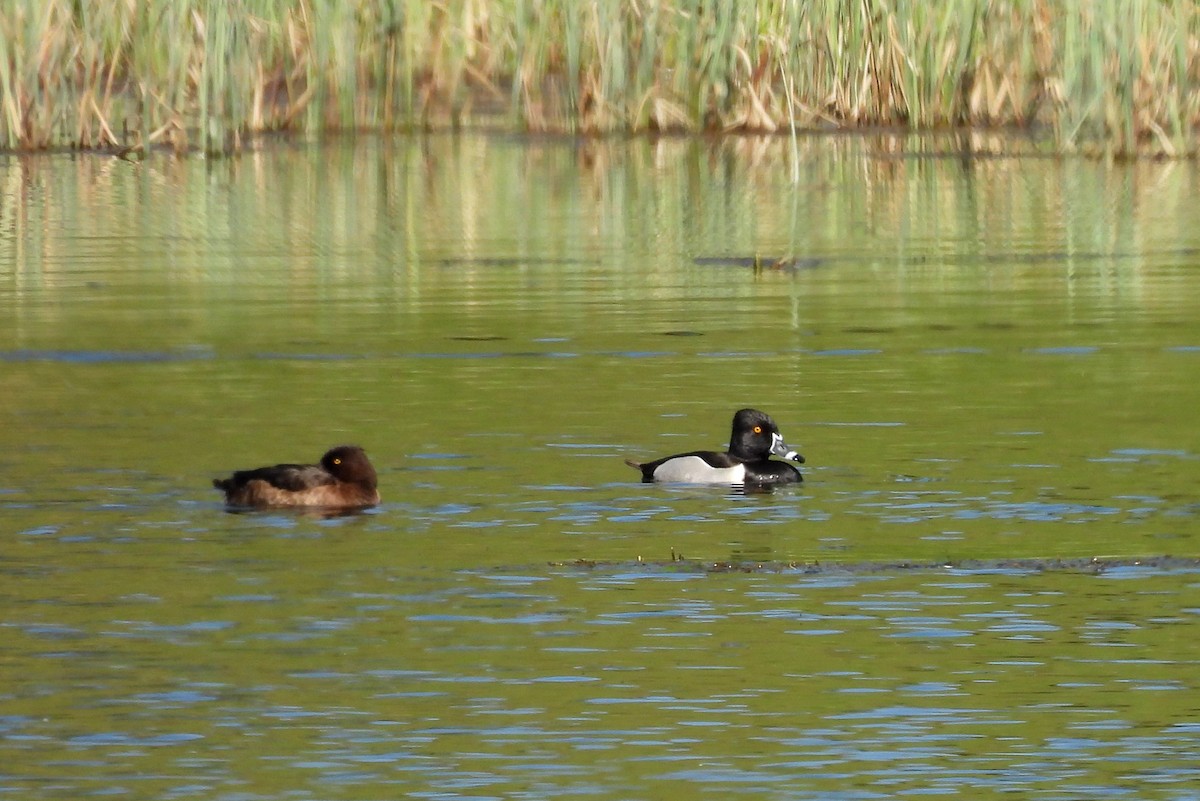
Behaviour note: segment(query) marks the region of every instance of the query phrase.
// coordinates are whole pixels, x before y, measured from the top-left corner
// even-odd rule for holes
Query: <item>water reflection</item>
[[[223,787],[249,774],[265,784],[283,770],[296,792],[350,797],[382,782],[404,792],[522,792],[535,775],[539,793],[619,795],[687,787],[745,796],[778,797],[782,781],[789,797],[829,797],[850,786],[878,795],[956,788],[1107,798],[1112,766],[1156,777],[1150,797],[1184,797],[1195,778],[1194,728],[1178,697],[1196,688],[1176,670],[1193,662],[1177,628],[1195,624],[1198,566],[1187,562],[1080,570],[1090,566],[994,565],[937,570],[815,568],[731,574],[637,565],[443,573],[361,567],[341,577],[311,562],[299,587],[283,583],[296,567],[242,559],[249,541],[223,556],[222,583],[236,588],[250,578],[255,593],[211,593],[204,617],[159,622],[168,594],[126,596],[101,615],[74,627],[8,626],[21,647],[46,643],[42,659],[82,667],[115,648],[150,683],[126,694],[120,674],[98,675],[25,715],[19,702],[0,725],[22,765],[55,772],[56,785],[72,793],[117,783],[132,792],[179,794],[182,787]],[[193,662],[187,674],[150,679],[151,661],[165,649],[186,649]],[[19,778],[9,786],[38,793],[39,786]]]
[[[695,792],[761,798],[878,798],[923,794],[1089,799],[1196,796],[1195,632],[1200,612],[1195,489],[1198,327],[1194,166],[895,157],[859,140],[805,140],[801,186],[787,183],[782,140],[528,141],[467,135],[264,151],[219,164],[151,158],[139,165],[86,157],[42,156],[0,161],[0,381],[0,511],[4,714],[0,716],[0,791],[27,799],[126,794],[159,798],[563,797],[656,798]],[[362,441],[376,462],[385,503],[361,515],[226,514],[208,485],[231,461],[307,454],[331,441]],[[638,484],[623,459],[717,446],[733,409],[767,407],[809,457],[804,485],[764,493]]]

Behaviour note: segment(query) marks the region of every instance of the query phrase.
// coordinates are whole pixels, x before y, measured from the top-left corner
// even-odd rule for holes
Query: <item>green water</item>
[[[1198,687],[1200,383],[1200,176],[1193,165],[952,158],[931,144],[831,139],[804,140],[796,185],[783,139],[587,141],[465,136],[274,147],[230,161],[41,156],[0,161],[0,793],[22,798],[672,798],[690,796],[865,799],[930,794],[975,797],[1200,799]],[[233,469],[315,458],[341,441],[364,445],[379,470],[384,504],[361,516],[225,513],[210,480]],[[764,408],[807,458],[804,484],[767,494],[642,485],[622,461],[723,444],[734,409]]]

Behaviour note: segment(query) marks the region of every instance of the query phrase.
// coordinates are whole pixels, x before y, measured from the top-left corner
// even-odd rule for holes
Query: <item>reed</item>
[[[0,6],[0,146],[11,149],[59,147],[133,149],[165,145],[180,151],[232,152],[256,134],[499,124],[510,129],[596,133],[620,131],[758,131],[899,126],[916,130],[965,126],[1009,126],[1044,133],[1055,149],[1110,155],[1196,155],[1200,126],[1200,7],[1192,0],[766,0],[746,4],[720,0],[50,0],[10,0]]]

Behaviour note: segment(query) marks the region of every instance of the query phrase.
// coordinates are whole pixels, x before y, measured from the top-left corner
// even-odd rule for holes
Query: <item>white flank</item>
[[[708,484],[743,484],[745,477],[745,468],[742,464],[727,468],[714,468],[698,456],[687,456],[670,459],[654,470],[653,477],[656,482]]]

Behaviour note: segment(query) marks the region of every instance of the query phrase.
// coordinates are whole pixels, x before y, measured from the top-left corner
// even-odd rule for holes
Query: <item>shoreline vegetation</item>
[[[1033,135],[1043,151],[1108,157],[1195,157],[1200,151],[1200,6],[1192,0],[781,0],[261,0],[9,0],[0,7],[0,150],[21,151],[68,148],[142,156],[149,147],[216,155],[236,153],[264,134],[495,128],[510,131],[578,134],[850,132],[882,128],[913,133],[984,128]]]

